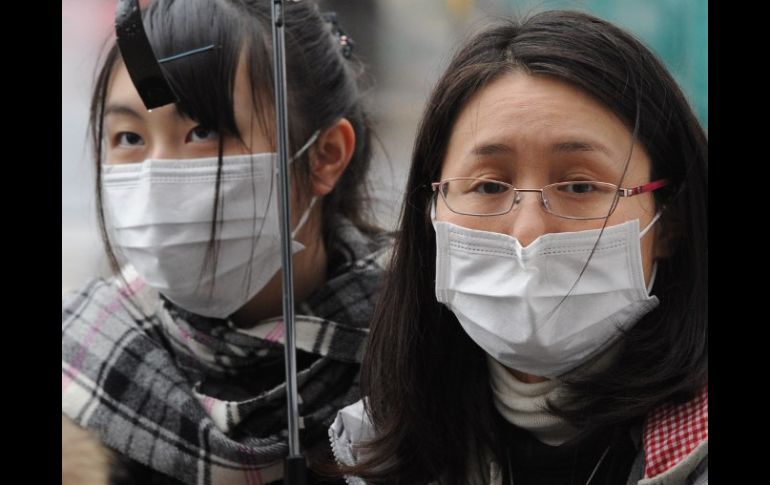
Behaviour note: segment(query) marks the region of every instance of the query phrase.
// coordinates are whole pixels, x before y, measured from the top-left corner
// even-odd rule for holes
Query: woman
[[[521,22],[507,21],[487,28],[460,48],[432,93],[418,133],[394,255],[373,322],[362,370],[363,400],[342,410],[330,430],[333,451],[350,483],[469,483],[536,484],[703,483],[707,482],[707,245],[707,140],[679,88],[654,55],[631,36],[607,22],[583,13],[550,10]]]
[[[79,425],[92,431],[123,462],[123,479],[138,483],[269,483],[282,478],[282,461],[287,453],[279,231],[274,177],[276,160],[272,81],[270,1],[156,0],[142,14],[147,37],[178,102],[149,110],[118,47],[112,46],[97,78],[91,109],[99,215],[108,252],[121,277],[93,281],[64,303],[62,330],[62,411]],[[285,19],[292,181],[292,224],[302,448],[312,462],[330,455],[325,433],[337,409],[358,399],[359,363],[389,238],[369,222],[366,177],[370,162],[370,130],[357,79],[362,70],[351,56],[352,42],[310,2],[287,3]]]

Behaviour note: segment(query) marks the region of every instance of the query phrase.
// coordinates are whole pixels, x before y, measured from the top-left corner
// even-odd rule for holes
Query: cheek
[[[267,127],[265,119],[258,118],[254,112],[235,111],[236,125],[243,139],[242,150],[248,153],[262,153],[275,151],[273,144],[274,137],[269,136],[266,132]]]
[[[654,204],[650,196],[648,201],[641,197],[637,196],[618,205],[609,220],[607,225],[611,226],[623,223],[631,220],[638,219],[640,231],[643,231],[650,223],[655,215]],[[655,223],[640,240],[640,245],[643,271],[646,285],[649,285],[654,261],[654,244],[658,223]],[[641,200],[633,200],[638,198]]]
[[[435,220],[440,221],[449,222],[462,227],[466,227],[476,229],[481,229],[478,226],[478,217],[466,216],[451,211],[446,205],[442,198],[439,196],[435,204],[436,211],[435,214]]]
[[[435,207],[435,219],[438,221],[443,221],[454,222],[453,217],[457,215],[449,210],[443,200],[440,196],[436,196],[433,203]]]
[[[449,222],[459,226],[471,229],[484,231],[501,233],[505,234],[507,233],[505,217],[486,217],[468,216],[455,213],[447,208],[443,201],[439,200],[436,206],[436,221],[442,221]]]

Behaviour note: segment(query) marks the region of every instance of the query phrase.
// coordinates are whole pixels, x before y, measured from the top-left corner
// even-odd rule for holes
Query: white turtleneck
[[[528,431],[540,441],[551,446],[561,445],[576,435],[577,429],[570,425],[566,421],[547,412],[546,400],[559,404],[565,389],[559,378],[535,383],[525,383],[516,378],[509,369],[487,354],[488,367],[490,372],[490,382],[493,393],[494,405],[503,418],[512,424]],[[564,376],[572,376],[597,371],[609,365],[616,354],[617,345],[613,345],[598,357],[587,362]]]
[[[551,414],[546,411],[546,400],[558,402],[558,396],[562,389],[559,380],[550,380],[534,383],[526,383],[519,380],[504,366],[491,357],[487,356],[495,407],[504,419],[516,426],[532,433],[539,441],[552,446],[558,446],[574,436],[576,430],[563,420]]]

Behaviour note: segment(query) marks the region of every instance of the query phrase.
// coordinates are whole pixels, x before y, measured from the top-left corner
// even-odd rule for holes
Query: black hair
[[[176,108],[181,114],[223,134],[243,139],[236,126],[233,107],[233,93],[239,61],[244,50],[247,56],[247,68],[253,91],[254,109],[265,133],[272,134],[273,92],[271,18],[270,1],[250,0],[154,0],[142,12],[144,26],[155,54],[159,59],[213,44],[216,48],[162,65],[164,73],[179,99]],[[318,130],[323,130],[344,117],[353,125],[356,141],[351,161],[332,192],[323,197],[322,220],[322,236],[326,245],[330,244],[335,229],[328,223],[338,216],[346,218],[363,231],[370,234],[380,230],[374,225],[366,176],[370,167],[372,130],[364,102],[363,66],[340,41],[339,27],[324,18],[314,2],[287,2],[285,14],[286,58],[290,153],[294,153]],[[114,68],[120,60],[120,50],[114,43],[107,53],[97,76],[90,109],[90,131],[96,168],[96,196],[99,226],[112,269],[117,272],[119,267],[110,239],[105,219],[101,179],[103,148],[103,120],[106,96]],[[295,180],[299,187],[308,186],[310,179],[307,153],[293,163]],[[219,180],[218,176],[208,254],[216,264],[215,236],[219,211]],[[219,154],[220,168],[224,142],[220,136]]]
[[[567,82],[589,94],[624,121],[634,138],[644,147],[652,163],[650,179],[669,178],[670,185],[654,193],[657,208],[665,206],[658,232],[668,236],[669,256],[660,260],[654,291],[661,303],[621,336],[616,359],[605,370],[566,382],[569,399],[550,409],[588,435],[639,420],[656,405],[689,399],[708,379],[707,138],[680,89],[659,60],[635,38],[610,23],[587,14],[568,11],[546,11],[520,21],[510,19],[493,24],[466,42],[457,52],[431,94],[418,131],[392,260],[373,322],[362,368],[362,395],[378,437],[359,452],[364,458],[355,466],[340,468],[341,473],[359,476],[374,483],[467,483],[470,477],[487,477],[489,457],[501,459],[501,439],[496,424],[485,353],[463,330],[453,313],[435,299],[435,235],[428,212],[432,197],[429,183],[438,180],[456,118],[472,97],[501,76],[517,71]]]

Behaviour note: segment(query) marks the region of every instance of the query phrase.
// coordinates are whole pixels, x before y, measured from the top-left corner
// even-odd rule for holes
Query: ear
[[[332,191],[347,167],[352,157],[355,146],[355,132],[350,122],[346,119],[342,118],[320,134],[309,156],[312,182],[311,187],[311,194],[321,196],[326,195]]]

